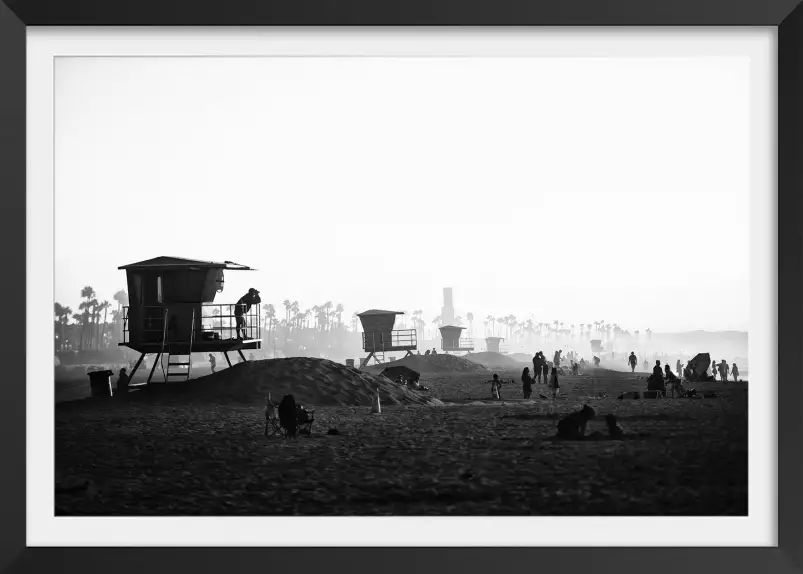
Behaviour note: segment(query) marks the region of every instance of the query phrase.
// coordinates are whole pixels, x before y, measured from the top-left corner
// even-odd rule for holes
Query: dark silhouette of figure
[[[216,365],[216,360],[213,354],[210,353],[208,357],[211,368],[212,373],[215,373]]]
[[[281,426],[286,429],[288,437],[297,437],[297,411],[295,399],[293,395],[285,395],[278,408],[278,415]]]
[[[128,392],[129,382],[130,384],[130,379],[126,372],[126,368],[121,368],[119,372],[117,383],[117,392],[124,394]]]
[[[661,368],[660,360],[656,360],[656,364],[653,368],[653,372],[648,379],[648,386],[647,390],[652,391],[660,391],[665,392],[666,390],[663,376],[663,372]]]
[[[600,366],[600,358],[596,356],[593,357],[595,358],[593,358],[595,366],[598,367]]]
[[[668,364],[665,367],[665,373],[666,383],[668,383],[673,396],[681,396],[681,389],[680,380],[672,371]]]
[[[682,364],[680,359],[678,359],[676,365],[676,372],[678,377],[682,377],[683,372],[682,368]]]
[[[532,394],[533,379],[530,374],[529,367],[525,367],[522,373],[522,377],[523,393],[524,399],[530,399]]]
[[[634,372],[637,365],[637,358],[634,352],[631,352],[630,357],[629,355],[628,361],[631,367],[631,372]]]
[[[738,382],[739,371],[737,366],[734,362],[731,371],[731,373],[733,377],[734,382]]]
[[[501,382],[499,378],[498,374],[494,374],[491,383],[491,392],[492,398],[501,399]]]
[[[253,288],[250,288],[247,294],[240,298],[235,305],[236,333],[236,339],[244,339],[246,334],[246,324],[244,315],[250,311],[252,305],[257,305],[261,303],[261,300],[259,296],[259,291]]]
[[[430,350],[426,350],[425,354],[423,355],[428,356],[430,355]]]
[[[720,377],[722,382],[727,382],[728,380],[730,370],[727,362],[723,359],[719,366],[720,373]]]
[[[550,387],[552,391],[552,398],[555,399],[558,395],[560,391],[560,387],[558,375],[558,367],[553,365],[550,378]]]
[[[585,404],[581,410],[568,415],[559,421],[557,427],[557,438],[572,440],[581,440],[585,437],[585,433],[588,421],[594,418],[596,414],[593,408]]]

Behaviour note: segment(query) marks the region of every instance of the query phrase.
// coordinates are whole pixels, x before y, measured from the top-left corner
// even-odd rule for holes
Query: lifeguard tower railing
[[[381,352],[399,350],[415,350],[417,347],[417,333],[415,329],[407,330],[396,330],[388,332],[378,332],[362,333],[363,350],[370,351]]]
[[[461,338],[457,341],[451,340],[447,341],[441,338],[441,350],[446,351],[469,351],[474,349],[474,342],[473,338]]]
[[[237,338],[236,325],[235,304],[203,303],[201,317],[201,329],[195,329],[194,336],[195,341],[228,340]],[[146,306],[142,308],[144,312],[142,334],[148,333],[159,341],[165,331],[165,306]],[[260,309],[259,305],[255,305],[241,316],[245,319],[245,328],[241,327],[241,335],[246,340],[261,340],[261,324]],[[123,306],[123,343],[129,343],[129,306]]]

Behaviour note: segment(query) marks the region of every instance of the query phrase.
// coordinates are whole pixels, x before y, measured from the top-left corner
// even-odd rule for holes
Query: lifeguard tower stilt
[[[500,353],[500,342],[504,340],[504,338],[498,337],[486,337],[485,339],[487,351],[490,352]]]
[[[361,359],[360,367],[366,366],[372,357],[377,364],[384,362],[385,358],[385,352],[394,351],[406,351],[405,356],[410,356],[417,348],[417,334],[416,329],[394,330],[395,316],[405,314],[399,311],[369,310],[358,315],[363,328],[363,350],[368,353],[368,357]]]
[[[123,342],[118,344],[142,353],[130,374],[131,380],[147,354],[156,355],[147,380],[150,385],[157,365],[161,365],[165,383],[173,377],[188,380],[192,374],[192,353],[223,353],[229,366],[231,362],[228,353],[236,350],[245,362],[244,349],[261,349],[260,299],[258,293],[247,295],[251,308],[247,311],[241,306],[242,313],[236,313],[237,303],[222,304],[214,302],[216,293],[222,292],[224,284],[223,270],[254,270],[248,267],[228,261],[222,263],[163,256],[118,268],[126,271],[130,305],[123,307]],[[238,315],[244,322],[238,339],[236,327]],[[165,355],[168,361],[166,371],[162,362]]]
[[[456,326],[444,326],[439,328],[442,338],[442,350],[447,353],[469,352],[474,350],[473,339],[460,337],[461,333],[465,328]]]

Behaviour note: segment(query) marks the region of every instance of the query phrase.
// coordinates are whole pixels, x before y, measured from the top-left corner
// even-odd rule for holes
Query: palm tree
[[[113,315],[115,322],[118,326],[118,338],[122,341],[122,325],[121,325],[123,316],[122,311],[122,307],[129,304],[128,296],[125,290],[121,289],[114,293],[113,299],[118,303],[117,314]]]
[[[469,338],[473,337],[473,319],[474,317],[472,312],[468,312],[466,316],[467,319],[469,323]]]
[[[284,299],[283,304],[286,310],[286,316],[285,318],[287,323],[289,323],[290,312],[290,308],[292,304],[289,299]]]
[[[79,310],[83,311],[83,316],[81,333],[80,348],[84,349],[85,332],[89,322],[88,318],[89,318],[90,303],[96,294],[94,290],[91,286],[85,286],[81,291],[81,297],[87,299],[79,305]]]
[[[55,325],[58,327],[55,330],[57,334],[55,344],[55,348],[56,352],[61,351],[63,347],[64,342],[63,335],[63,330],[61,321],[64,313],[64,307],[56,301],[54,305]]]
[[[98,317],[102,309],[103,313],[103,319],[102,328],[99,339],[98,345],[103,345],[105,348],[105,340],[106,322],[108,309],[111,307],[111,303],[107,300],[103,300],[98,307]]]
[[[345,310],[344,307],[341,303],[338,303],[334,311],[335,315],[336,313],[337,319],[338,327],[342,327],[342,315]]]

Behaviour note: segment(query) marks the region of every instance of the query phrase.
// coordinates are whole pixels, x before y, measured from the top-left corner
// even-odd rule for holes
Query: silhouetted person
[[[730,370],[727,362],[723,359],[719,365],[720,377],[722,382],[727,382]]]
[[[560,389],[558,374],[558,367],[553,365],[550,380],[550,387],[552,391],[552,398],[554,399],[558,396]]]
[[[432,354],[435,355],[437,355],[438,354],[435,348],[432,349]]]
[[[712,360],[711,365],[712,376],[715,381],[718,368],[715,360]]]
[[[499,379],[498,374],[494,374],[491,383],[491,390],[492,398],[501,399],[501,382]]]
[[[595,366],[598,367],[600,366],[600,358],[596,356],[593,357],[595,358],[593,358]]]
[[[579,363],[575,362],[573,362],[572,367],[572,374],[574,375],[578,375],[579,373]]]
[[[236,338],[241,339],[245,338],[246,332],[246,324],[244,315],[248,313],[253,305],[257,305],[261,303],[261,300],[259,296],[259,291],[253,288],[250,288],[247,294],[240,298],[235,305],[236,333]]]
[[[423,355],[428,356],[430,355],[430,350],[426,350],[425,354]]]
[[[665,392],[666,390],[664,382],[663,373],[659,359],[658,361],[657,359],[656,364],[653,368],[653,372],[648,379],[648,391],[660,391]]]
[[[643,364],[644,369],[646,372],[649,368],[649,365],[647,360],[645,359],[644,363]]]
[[[542,354],[542,360],[543,364],[542,366],[543,370],[544,382],[546,384],[548,384],[549,380],[549,363],[546,361],[544,356]]]
[[[672,389],[672,396],[680,395],[680,380],[672,371],[668,363],[665,367],[665,373],[666,381],[670,386],[671,391]]]
[[[637,365],[637,358],[634,352],[631,352],[630,356],[628,358],[628,363],[630,364],[632,372],[634,372]]]
[[[676,372],[678,377],[681,377],[682,375],[683,370],[682,369],[682,364],[680,360],[681,359],[678,359],[676,365]]]
[[[295,437],[297,434],[297,415],[296,402],[293,395],[285,395],[278,408],[278,415],[281,426],[286,429],[288,437]]]
[[[124,394],[128,392],[129,382],[130,384],[130,379],[126,372],[126,368],[121,368],[119,372],[117,383],[117,392]]]
[[[208,357],[209,357],[209,361],[211,368],[212,373],[215,373],[216,365],[216,360],[213,354],[210,353]]]
[[[737,366],[736,363],[733,363],[731,371],[731,373],[733,377],[734,382],[738,382],[739,371]]]
[[[531,377],[529,367],[525,367],[522,373],[522,383],[523,395],[525,400],[530,398],[532,394],[532,390],[533,378]]]

